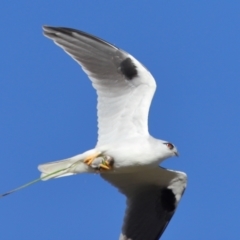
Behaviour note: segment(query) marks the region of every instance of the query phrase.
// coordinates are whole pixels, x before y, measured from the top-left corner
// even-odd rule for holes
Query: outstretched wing
[[[112,173],[101,174],[102,177],[116,187],[127,197],[127,208],[125,214],[124,222],[122,228],[122,232],[119,239],[122,240],[156,240],[160,238],[176,210],[178,204],[186,187],[187,177],[185,173],[165,169],[160,167],[158,168],[146,168],[142,171],[127,173],[118,173],[110,174]]]
[[[98,100],[97,108],[98,110],[98,146],[106,144],[115,140],[119,140],[140,135],[148,135],[148,114],[150,105],[156,88],[156,84],[154,79],[148,70],[132,56],[126,52],[101,39],[80,31],[68,28],[43,26],[44,35],[52,40],[79,63],[92,82],[93,86],[97,90]]]

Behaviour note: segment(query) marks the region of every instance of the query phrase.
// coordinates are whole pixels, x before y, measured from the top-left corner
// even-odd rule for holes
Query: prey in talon
[[[111,156],[100,154],[102,155],[99,155],[93,160],[89,166],[96,170],[97,171],[103,171],[112,170],[114,162],[113,158]]]

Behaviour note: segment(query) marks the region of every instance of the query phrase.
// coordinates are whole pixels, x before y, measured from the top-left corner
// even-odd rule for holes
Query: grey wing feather
[[[141,172],[128,173],[102,174],[102,177],[120,190],[127,198],[127,208],[125,214],[120,240],[156,240],[160,238],[174,214],[186,186],[186,175],[181,172],[177,172],[161,168],[156,169],[146,169]]]
[[[116,69],[118,64],[122,60],[127,56],[115,46],[101,39],[81,31],[69,28],[57,27],[52,27],[44,26],[44,35],[49,38],[54,40],[55,43],[61,47],[77,61],[81,64],[85,71],[88,71],[88,74],[93,77],[104,80],[106,77],[116,77],[117,73]],[[123,78],[119,72],[118,78]]]
[[[115,140],[124,139],[129,136],[148,135],[148,115],[150,104],[156,88],[156,84],[154,79],[147,69],[132,56],[126,52],[101,39],[81,31],[69,28],[44,26],[44,35],[52,40],[74,59],[79,63],[90,79],[97,92],[98,98],[98,146],[110,143]]]

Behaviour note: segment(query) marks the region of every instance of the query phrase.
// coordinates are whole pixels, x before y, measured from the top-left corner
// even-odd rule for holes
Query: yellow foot
[[[92,155],[91,155],[87,157],[84,159],[84,163],[88,165],[89,167],[97,157],[101,156],[101,153],[97,153]]]
[[[112,157],[105,155],[102,154],[102,153],[99,153],[88,156],[84,161],[84,163],[88,165],[88,166],[93,168],[98,172],[102,170],[102,171],[106,170],[110,170],[114,167],[113,166],[114,161]]]
[[[98,169],[101,170],[111,170],[113,168],[113,164],[114,162],[112,157],[104,155],[102,155],[102,162],[99,164]]]

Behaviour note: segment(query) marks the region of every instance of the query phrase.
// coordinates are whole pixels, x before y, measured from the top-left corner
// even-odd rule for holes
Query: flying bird
[[[119,240],[156,240],[160,238],[176,210],[178,204],[186,188],[187,178],[186,173],[166,169],[159,166],[162,161],[170,157],[178,156],[177,148],[170,142],[154,138],[148,132],[148,115],[151,102],[156,89],[156,83],[150,72],[137,60],[127,52],[99,38],[84,32],[70,28],[43,26],[44,35],[51,39],[76,61],[88,76],[97,93],[98,99],[97,105],[98,125],[98,139],[95,147],[81,154],[59,161],[43,164],[38,167],[42,173],[41,178],[45,180],[82,173],[99,173],[103,179],[119,189],[127,198],[127,207]]]

